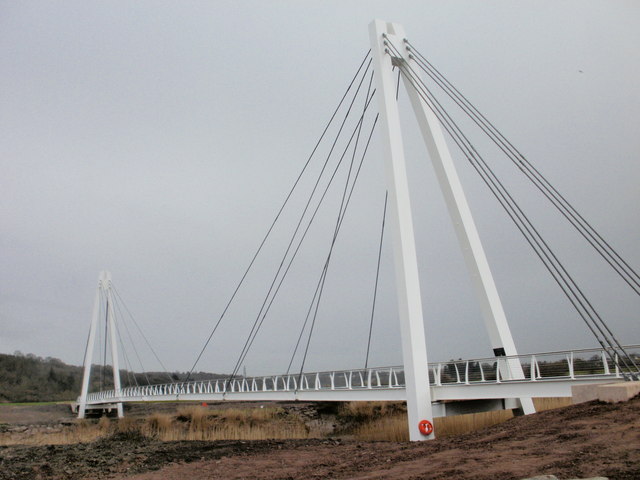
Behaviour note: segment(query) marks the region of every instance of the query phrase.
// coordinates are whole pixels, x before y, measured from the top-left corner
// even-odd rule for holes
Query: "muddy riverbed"
[[[525,417],[518,417],[478,432],[423,443],[365,442],[334,438],[297,440],[221,441],[210,442],[196,441],[162,442],[133,433],[121,433],[90,443],[33,446],[17,445],[0,447],[0,480],[105,479],[152,480],[167,479],[322,479],[408,479],[505,480],[552,473],[561,479],[600,476],[622,480],[640,479],[640,397],[625,403],[613,405],[594,402],[552,410]],[[1,416],[5,429],[14,427],[5,416]],[[52,406],[50,420],[62,412]],[[35,414],[29,420],[38,421]]]

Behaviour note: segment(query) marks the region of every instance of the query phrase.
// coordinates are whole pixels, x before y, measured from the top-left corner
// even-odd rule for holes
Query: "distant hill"
[[[75,400],[80,393],[83,371],[82,367],[69,365],[56,358],[42,358],[32,354],[25,355],[18,352],[14,355],[0,354],[0,402],[34,402]],[[120,373],[122,386],[152,384],[184,381],[188,375],[183,372],[175,372],[169,373],[159,372],[134,373],[122,369]],[[107,366],[103,369],[101,365],[94,365],[92,369],[90,391],[113,388],[112,366]],[[201,372],[191,374],[191,378],[195,380],[201,380],[225,378],[226,375]]]

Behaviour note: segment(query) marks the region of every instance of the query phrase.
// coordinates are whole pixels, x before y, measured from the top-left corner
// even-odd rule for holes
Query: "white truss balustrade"
[[[150,401],[203,400],[336,400],[351,399],[404,400],[404,368],[399,366],[362,369],[255,377],[181,382],[167,384],[125,387],[119,391],[109,390],[87,394],[87,404],[95,405],[119,402]],[[532,354],[509,357],[497,357],[430,363],[428,367],[430,385],[434,400],[469,399],[474,398],[518,398],[519,392],[524,396],[567,396],[572,383],[597,382],[623,378],[619,366],[607,358],[606,353],[601,349],[578,350]],[[524,378],[508,378],[509,366],[518,363],[524,373]],[[624,347],[632,355],[640,358],[640,344]]]

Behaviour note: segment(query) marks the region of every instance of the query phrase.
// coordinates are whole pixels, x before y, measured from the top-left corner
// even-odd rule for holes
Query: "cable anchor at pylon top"
[[[384,52],[390,56],[392,61],[392,66],[399,67],[405,63],[405,59],[396,53],[400,51],[398,47],[399,38],[396,35],[383,33],[382,36],[383,40],[382,43],[385,47]]]

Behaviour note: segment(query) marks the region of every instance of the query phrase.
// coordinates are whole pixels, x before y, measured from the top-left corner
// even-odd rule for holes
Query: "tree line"
[[[0,354],[0,402],[27,402],[68,401],[75,400],[80,393],[83,373],[83,367],[69,365],[56,358],[48,357],[44,358],[31,354],[24,354],[18,351],[13,354]],[[183,372],[154,372],[136,373],[125,370],[120,370],[120,374],[122,386],[167,383],[184,381],[188,375]],[[111,366],[93,365],[91,374],[89,391],[95,391],[113,388],[113,370]],[[226,375],[198,372],[191,375],[190,379],[197,380],[224,378]]]

